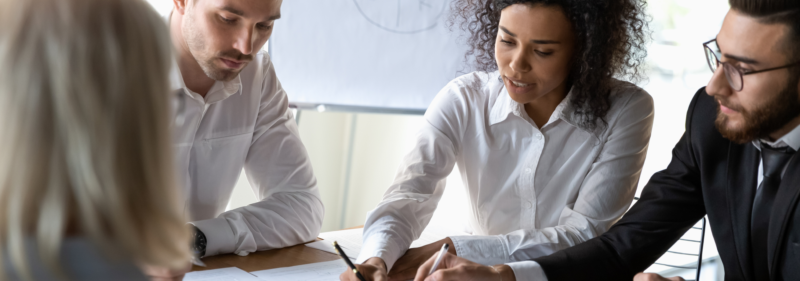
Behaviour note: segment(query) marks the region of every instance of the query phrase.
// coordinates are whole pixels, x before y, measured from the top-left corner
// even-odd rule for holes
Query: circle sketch
[[[445,11],[448,0],[353,0],[361,15],[369,22],[387,31],[398,33],[416,33],[431,29],[436,27]]]

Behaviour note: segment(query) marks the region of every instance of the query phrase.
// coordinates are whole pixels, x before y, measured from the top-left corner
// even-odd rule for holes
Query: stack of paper
[[[304,281],[338,281],[340,274],[346,271],[347,265],[341,260],[334,260],[336,261],[323,262],[290,267],[251,272],[252,274],[263,280],[281,280]]]
[[[260,281],[256,276],[238,268],[234,267],[228,267],[230,268],[215,269],[211,270],[199,271],[191,272],[187,273],[183,279],[185,281]]]
[[[361,251],[362,229],[354,229],[350,230],[334,231],[330,232],[320,233],[319,237],[323,239],[322,241],[317,241],[310,243],[304,245],[310,247],[331,253],[338,254],[333,246],[332,242],[336,241],[346,254],[352,259],[356,259]]]

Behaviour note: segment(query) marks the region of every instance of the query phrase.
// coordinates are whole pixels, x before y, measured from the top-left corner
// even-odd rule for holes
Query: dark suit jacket
[[[723,138],[714,125],[718,105],[702,88],[698,91],[692,101],[687,114],[686,131],[673,150],[673,156],[668,168],[654,175],[644,189],[640,199],[620,221],[604,234],[586,242],[545,257],[534,259],[544,270],[549,280],[631,280],[636,273],[644,270],[654,262],[694,224],[706,214],[724,266],[726,280],[755,280],[751,258],[750,239],[750,215],[756,189],[760,152],[750,143],[738,144]],[[800,280],[800,209],[797,205],[800,192],[800,157],[795,157],[788,165],[773,207],[773,215],[769,219],[768,250],[768,263],[774,280]]]

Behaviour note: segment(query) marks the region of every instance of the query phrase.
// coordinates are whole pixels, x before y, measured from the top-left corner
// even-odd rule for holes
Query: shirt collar
[[[501,80],[498,82],[492,82],[499,84],[497,94],[498,96],[491,110],[489,118],[489,125],[493,125],[501,122],[505,120],[512,114],[524,119],[527,118],[527,114],[524,109],[524,105],[517,102],[510,98]],[[560,119],[571,125],[588,132],[594,134],[598,133],[597,129],[593,132],[579,125],[573,108],[569,102],[573,94],[574,86],[558,105],[545,126]]]
[[[795,151],[800,150],[800,126],[796,126],[793,130],[788,133],[774,142],[771,142],[765,139],[753,141],[753,144],[760,150],[762,142],[772,147],[778,148],[787,146],[791,148]]]

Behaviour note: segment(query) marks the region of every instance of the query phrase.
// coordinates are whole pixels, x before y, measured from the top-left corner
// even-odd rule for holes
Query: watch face
[[[364,18],[371,23],[387,31],[398,33],[415,33],[434,28],[440,21],[446,8],[448,0],[353,0],[359,11]]]
[[[197,255],[202,256],[205,254],[205,251],[207,244],[206,238],[204,234],[200,231],[196,229],[195,231],[193,248],[194,252],[196,252]]]

